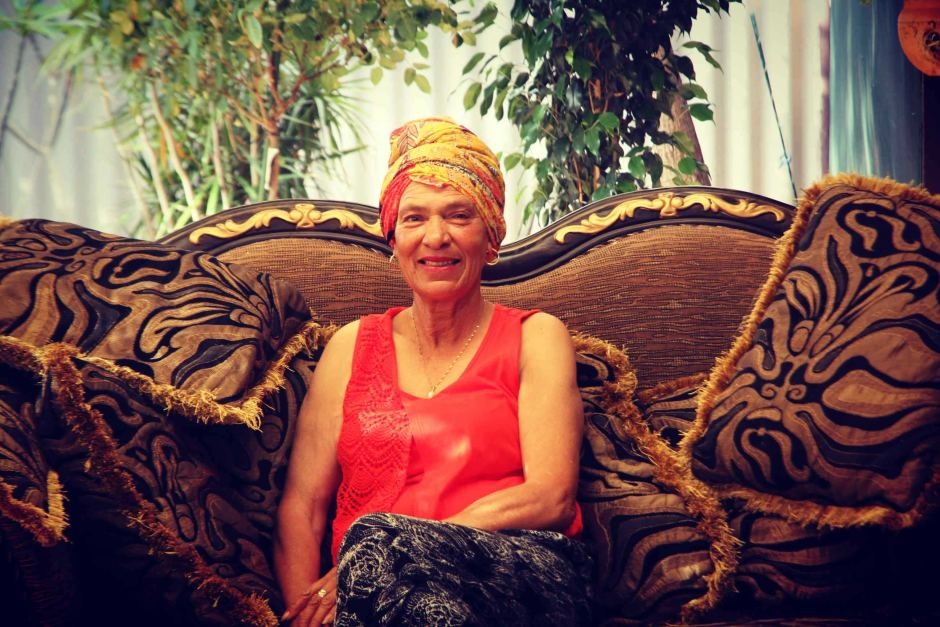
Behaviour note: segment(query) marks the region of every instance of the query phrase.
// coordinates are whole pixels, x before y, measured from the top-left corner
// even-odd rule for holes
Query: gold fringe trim
[[[73,359],[82,359],[113,374],[156,404],[207,424],[242,424],[260,430],[261,404],[264,397],[285,384],[284,372],[293,358],[302,350],[312,351],[328,341],[337,328],[333,325],[324,327],[312,320],[282,346],[258,383],[249,390],[242,402],[234,406],[218,404],[209,392],[180,390],[171,385],[155,383],[152,378],[110,360],[81,354],[76,347],[65,343],[53,343],[38,348],[13,336],[0,336],[0,361],[42,377],[50,376],[55,390],[53,402],[88,454],[88,468],[109,490],[128,522],[151,548],[152,553],[179,562],[178,570],[184,571],[187,582],[200,594],[209,596],[211,606],[222,606],[233,624],[273,626],[279,623],[265,600],[257,595],[246,596],[213,573],[193,547],[184,543],[160,522],[153,504],[145,500],[137,490],[131,477],[121,466],[116,444],[102,416],[85,401],[83,379]],[[66,525],[65,496],[57,474],[50,472],[48,479],[48,513],[32,505],[15,499],[9,486],[0,481],[0,513],[22,524],[45,547],[61,540]]]
[[[0,514],[18,524],[31,534],[41,546],[48,548],[65,539],[65,531],[68,525],[64,507],[65,495],[57,474],[51,470],[47,474],[46,496],[47,510],[16,498],[12,487],[0,479]],[[0,362],[15,368],[31,372],[41,377],[45,376],[45,366],[35,354],[32,346],[15,338],[0,337]]]
[[[645,405],[669,395],[679,390],[696,386],[700,388],[704,384],[708,377],[708,372],[702,372],[668,381],[656,385],[650,388],[637,392],[636,399],[641,403]]]
[[[6,228],[18,220],[2,215],[0,215],[0,231],[2,231]]]
[[[285,384],[284,372],[293,358],[302,350],[313,351],[328,341],[337,328],[333,325],[325,327],[311,320],[281,347],[261,378],[236,405],[219,404],[211,393],[205,390],[186,391],[169,384],[157,383],[149,376],[137,372],[129,367],[116,364],[112,360],[83,354],[70,344],[58,343],[37,347],[11,336],[0,336],[0,361],[31,372],[42,378],[63,350],[72,357],[81,359],[113,374],[156,405],[168,412],[172,411],[202,423],[221,425],[240,424],[256,430],[261,429],[262,399]]]
[[[55,472],[50,470],[47,479],[47,511],[30,503],[15,498],[12,488],[5,482],[0,481],[0,515],[14,522],[31,534],[40,546],[49,548],[64,540],[67,526],[67,517],[64,508],[64,492]]]
[[[625,398],[629,399],[636,389],[638,382],[635,372],[626,353],[608,342],[587,334],[578,332],[572,335],[572,340],[576,351],[600,356],[613,367],[616,374],[615,382],[604,384],[604,399],[610,404],[614,404]]]
[[[849,172],[828,175],[816,182],[812,187],[807,189],[804,194],[813,191],[818,193],[832,187],[842,185],[902,199],[902,201],[926,204],[935,204],[940,205],[940,194],[932,194],[924,187],[902,183],[887,177],[872,177]]]
[[[67,498],[65,494],[64,488],[56,471],[50,469],[47,473],[47,492],[48,514],[49,523],[56,531],[59,535],[63,535],[68,523],[68,517],[65,508],[65,502]]]
[[[177,564],[173,569],[185,572],[185,578],[194,591],[209,598],[210,605],[220,608],[234,624],[246,624],[272,627],[278,624],[277,618],[263,600],[256,596],[246,596],[212,571],[192,546],[182,543],[179,538],[159,521],[155,506],[142,497],[129,474],[122,468],[114,439],[103,417],[85,401],[81,375],[73,360],[78,355],[75,348],[65,344],[54,344],[45,347],[49,360],[47,364],[56,382],[53,402],[88,454],[88,471],[106,486],[111,497],[117,502],[119,511],[126,517],[128,526],[135,529],[150,547],[152,553]]]
[[[810,500],[797,500],[778,495],[764,493],[748,487],[732,484],[712,486],[722,497],[743,499],[743,508],[748,511],[773,514],[806,527],[837,529],[865,526],[880,526],[896,531],[910,527],[924,518],[940,499],[940,467],[934,467],[932,475],[924,485],[921,496],[910,510],[902,512],[883,506],[843,506],[816,503]]]
[[[743,323],[740,333],[726,353],[718,357],[708,379],[699,395],[695,419],[678,446],[686,467],[691,468],[694,446],[707,429],[709,419],[719,397],[735,374],[738,361],[752,346],[757,329],[788,271],[796,252],[796,246],[805,233],[819,197],[833,187],[844,186],[898,198],[904,201],[940,205],[940,195],[931,194],[923,188],[906,185],[888,178],[872,178],[853,173],[842,173],[827,176],[803,191],[789,229],[777,242],[767,279],[759,292],[752,310]],[[778,495],[766,494],[741,486],[720,486],[719,491],[724,497],[741,496],[747,499],[748,510],[780,515],[805,526],[849,527],[871,524],[881,524],[895,529],[910,525],[920,519],[930,508],[927,496],[931,490],[940,487],[940,466],[935,466],[933,474],[916,505],[911,511],[903,513],[876,506],[846,507],[794,501]]]
[[[44,378],[46,374],[46,368],[39,349],[30,344],[12,336],[0,336],[0,363],[4,363],[12,367],[32,373],[39,378]]]
[[[715,607],[733,585],[732,577],[738,566],[740,541],[735,537],[727,519],[727,515],[715,491],[692,475],[691,467],[656,434],[650,430],[632,399],[637,380],[626,354],[609,343],[589,335],[579,334],[573,337],[576,350],[602,355],[613,367],[616,373],[616,381],[604,384],[604,399],[609,412],[623,418],[624,431],[649,458],[655,467],[654,476],[658,482],[676,491],[682,498],[689,512],[697,521],[697,527],[709,541],[709,555],[713,565],[713,572],[703,577],[707,590],[705,594],[684,604],[681,610],[681,620],[686,623],[694,621]],[[702,379],[704,375],[694,375],[686,379]]]
[[[312,320],[282,346],[258,383],[250,389],[241,403],[235,406],[218,404],[209,392],[179,390],[172,385],[155,383],[152,378],[110,360],[81,354],[75,346],[64,343],[54,343],[39,347],[11,336],[0,336],[0,362],[43,378],[50,375],[58,389],[55,400],[67,423],[75,427],[85,425],[83,444],[92,460],[97,460],[98,476],[110,484],[113,495],[132,495],[134,503],[124,507],[131,525],[136,526],[156,551],[178,556],[191,565],[196,575],[186,575],[199,589],[216,596],[231,594],[228,584],[214,575],[192,548],[184,545],[159,522],[150,504],[140,496],[129,477],[120,467],[115,445],[101,416],[85,403],[82,377],[72,360],[79,358],[110,372],[159,406],[207,424],[243,424],[259,430],[263,398],[285,384],[284,372],[293,358],[302,350],[313,351],[328,341],[337,328],[333,325],[323,327]],[[49,547],[64,539],[67,520],[64,489],[56,472],[50,471],[47,480],[48,512],[15,498],[11,487],[0,480],[0,514],[16,522],[33,535],[41,546]],[[235,606],[237,623],[272,625],[278,624],[264,600],[254,596]]]

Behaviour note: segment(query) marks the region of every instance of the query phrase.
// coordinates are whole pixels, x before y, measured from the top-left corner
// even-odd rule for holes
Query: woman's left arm
[[[565,530],[575,517],[579,454],[582,437],[583,417],[580,393],[577,387],[573,344],[565,326],[560,320],[546,313],[535,313],[523,323],[520,363],[519,420],[520,441],[525,483],[495,492],[479,499],[446,521],[487,530],[517,528]]]

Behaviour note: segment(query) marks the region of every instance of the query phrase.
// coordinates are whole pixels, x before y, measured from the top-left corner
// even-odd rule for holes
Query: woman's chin
[[[461,299],[474,289],[479,289],[479,282],[472,283],[455,280],[451,278],[442,278],[436,279],[430,279],[420,280],[411,286],[413,292],[417,295],[427,300],[442,301],[453,301]]]

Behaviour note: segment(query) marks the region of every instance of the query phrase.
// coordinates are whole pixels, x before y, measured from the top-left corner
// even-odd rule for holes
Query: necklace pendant
[[[428,399],[432,398],[434,395],[434,391],[433,389],[428,391],[427,396]]]

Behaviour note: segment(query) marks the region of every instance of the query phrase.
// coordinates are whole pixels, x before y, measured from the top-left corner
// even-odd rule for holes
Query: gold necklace
[[[427,369],[428,360],[424,353],[418,332],[413,308],[410,313],[420,357],[422,361],[422,368],[430,389],[427,394],[427,398],[432,398],[437,392],[438,386],[440,386],[463,355],[474,338],[480,326],[480,317],[458,353],[449,364],[443,373],[436,382],[432,382]]]

